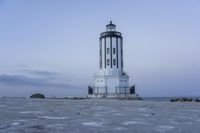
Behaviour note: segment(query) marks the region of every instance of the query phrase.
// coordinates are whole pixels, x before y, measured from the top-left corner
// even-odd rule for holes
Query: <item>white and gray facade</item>
[[[95,74],[94,79],[94,84],[89,86],[88,89],[88,96],[91,97],[119,97],[127,95],[135,95],[135,86],[130,87],[129,84],[129,76],[125,73],[124,69],[123,52],[123,38],[121,33],[116,31],[116,25],[112,24],[112,20],[106,27],[106,31],[100,34],[99,43],[99,74]]]

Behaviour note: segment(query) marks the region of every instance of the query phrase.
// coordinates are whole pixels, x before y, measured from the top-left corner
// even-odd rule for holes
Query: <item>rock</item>
[[[80,97],[77,96],[73,97],[65,97],[65,99],[75,100],[79,100],[88,99],[85,97]]]
[[[179,102],[181,100],[179,99],[175,98],[177,99],[171,99],[170,102]]]
[[[122,97],[116,99],[123,100],[144,100],[142,98],[138,96],[139,97]]]
[[[194,102],[192,101],[196,102],[200,102],[200,101],[197,97],[196,99],[183,97],[184,98],[178,98],[170,99],[170,102]]]
[[[45,96],[43,94],[39,93],[36,93],[32,95],[31,94],[30,98],[38,98],[45,99]]]
[[[194,98],[194,102],[200,102],[200,99],[196,98],[195,100]]]

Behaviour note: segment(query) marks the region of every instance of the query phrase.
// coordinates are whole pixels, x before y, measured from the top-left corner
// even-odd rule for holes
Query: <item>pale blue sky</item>
[[[137,92],[142,96],[200,96],[200,0],[100,0],[27,0],[0,0],[0,96],[28,96],[34,92],[41,92],[48,96],[85,95],[87,91],[87,85],[93,83],[93,74],[98,72],[98,52],[99,34],[105,30],[105,25],[112,19],[113,23],[117,25],[117,30],[123,33],[124,41],[124,59],[125,70],[130,76],[130,84],[136,84]]]

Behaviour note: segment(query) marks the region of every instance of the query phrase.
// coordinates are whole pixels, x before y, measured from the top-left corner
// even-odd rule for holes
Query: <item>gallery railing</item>
[[[113,92],[114,93],[109,93],[110,94],[135,94],[135,85],[131,86],[133,87],[115,87],[115,93]],[[88,86],[88,94],[108,94],[108,88],[106,87],[108,86],[104,87],[94,87]],[[101,91],[104,90],[106,91]],[[123,90],[125,91],[122,91]]]

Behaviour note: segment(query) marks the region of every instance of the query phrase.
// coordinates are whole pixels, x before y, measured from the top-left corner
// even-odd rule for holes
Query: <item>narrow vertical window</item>
[[[110,63],[110,60],[108,58],[107,60],[107,64],[109,67]]]
[[[117,38],[116,41],[116,56],[117,64],[117,68],[119,68],[119,56],[118,58],[119,54],[118,56],[119,52],[119,48],[118,50],[119,44],[118,46],[119,42],[119,38]]]
[[[113,50],[113,54],[117,53],[116,52],[114,47]]]
[[[100,58],[99,56],[100,60],[100,69],[102,69],[102,40],[100,38]]]
[[[111,53],[110,52],[109,48],[107,48],[107,54]]]
[[[113,59],[113,65],[116,65],[116,59]]]
[[[104,38],[104,66],[106,69],[106,38]]]

